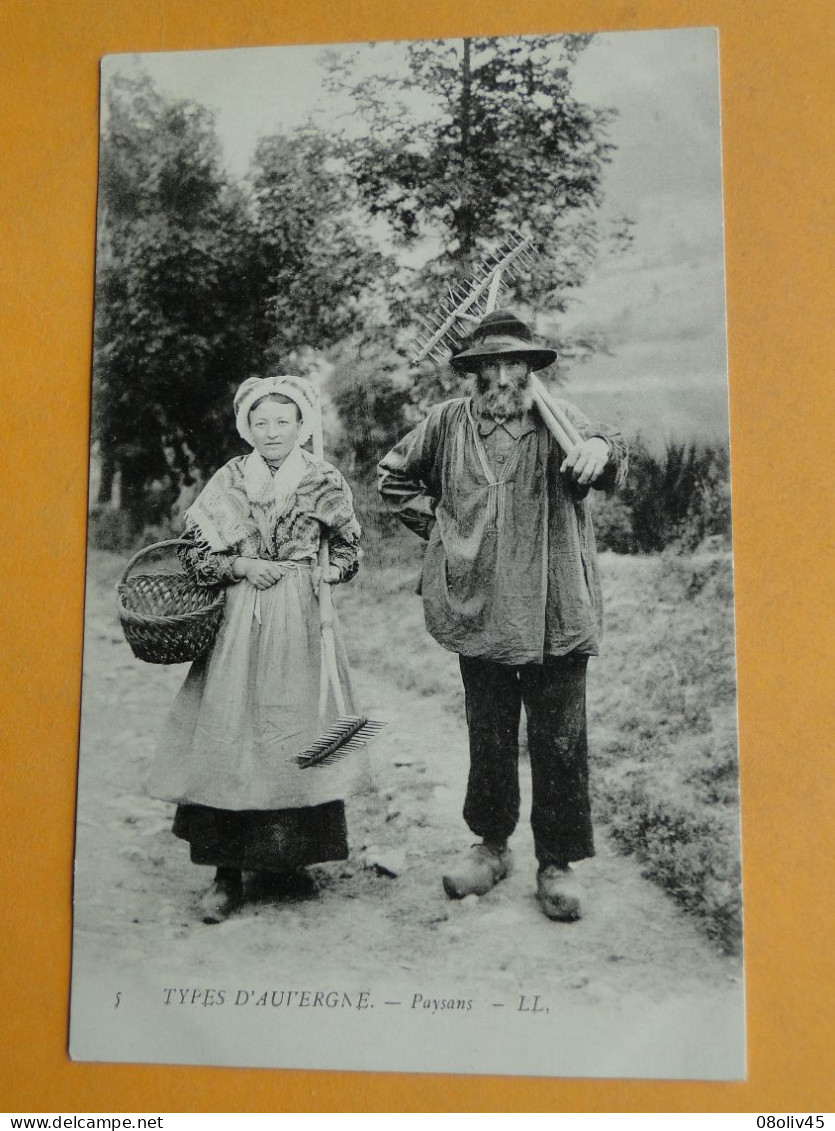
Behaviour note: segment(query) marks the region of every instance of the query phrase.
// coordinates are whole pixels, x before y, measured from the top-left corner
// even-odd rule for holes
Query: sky
[[[581,100],[618,110],[608,138],[617,148],[604,177],[604,218],[628,217],[633,223],[633,243],[626,255],[602,257],[553,328],[560,333],[602,329],[611,343],[612,356],[599,355],[570,371],[566,394],[588,411],[653,439],[728,436],[724,297],[718,39],[714,29],[696,28],[648,32],[603,33],[596,37],[574,67],[575,92]],[[215,111],[218,134],[230,174],[244,176],[259,137],[301,124],[313,112],[328,122],[345,109],[323,90],[322,46],[110,56],[103,63],[103,88],[111,74],[142,68],[165,94],[197,100]],[[363,45],[359,63],[371,73],[392,67],[397,57],[396,45]]]

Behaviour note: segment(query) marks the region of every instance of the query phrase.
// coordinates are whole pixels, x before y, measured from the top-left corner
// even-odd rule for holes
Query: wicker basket
[[[210,647],[218,630],[225,601],[225,589],[197,585],[183,572],[156,572],[129,576],[136,563],[147,554],[186,543],[178,538],[153,544],[141,550],[128,562],[118,587],[118,611],[124,634],[134,654],[140,659],[149,663],[168,664],[187,662],[198,658]]]

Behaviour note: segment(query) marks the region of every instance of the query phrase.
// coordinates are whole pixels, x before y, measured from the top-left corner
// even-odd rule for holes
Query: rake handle
[[[535,375],[531,373],[530,384],[535,404],[544,422],[566,455],[575,447],[582,442],[582,438],[569,418],[550,398],[545,388]]]
[[[582,442],[582,438],[568,417],[550,397],[545,387],[532,372],[529,380],[535,404],[544,422],[566,455],[577,445]],[[486,306],[486,313],[491,313],[496,307],[504,267],[500,267],[493,276]]]
[[[320,718],[326,715],[327,694],[328,684],[332,689],[336,702],[338,714],[343,715],[347,714],[344,696],[339,677],[335,648],[334,615],[332,588],[323,578],[329,566],[329,546],[327,540],[323,535],[318,554],[318,563],[321,573],[319,584],[319,602],[323,660],[320,688],[319,710]]]
[[[543,421],[554,439],[566,455],[584,440],[559,405],[553,403],[545,387],[535,373],[531,373],[531,389],[533,393],[534,403],[539,410]],[[499,300],[499,289],[504,268],[500,267],[492,277],[485,314],[494,311]]]
[[[323,579],[330,564],[329,543],[324,529],[321,536],[317,558],[320,574],[318,589],[322,651],[322,662],[318,710],[320,719],[325,718],[327,707],[328,686],[332,688],[339,716],[346,714],[345,700],[339,677],[335,646],[333,597],[331,586]],[[321,461],[324,457],[321,387],[320,389],[312,436],[314,456]]]

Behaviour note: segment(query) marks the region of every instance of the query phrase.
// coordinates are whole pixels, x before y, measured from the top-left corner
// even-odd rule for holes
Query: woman
[[[199,583],[228,586],[223,620],[211,651],[194,663],[170,715],[150,782],[152,795],[178,803],[174,834],[190,842],[192,862],[216,866],[216,876],[200,905],[204,922],[221,923],[243,900],[243,870],[269,874],[285,885],[313,886],[303,866],[348,857],[344,803],[349,760],[322,768],[299,769],[293,761],[337,715],[335,701],[328,700],[328,719],[319,718],[321,650],[317,592],[320,571],[316,565],[321,536],[328,539],[331,561],[321,580],[330,585],[351,579],[357,571],[360,529],[353,511],[350,489],[339,472],[300,447],[310,438],[316,407],[316,388],[305,378],[284,376],[244,381],[233,400],[237,429],[254,452],[231,460],[215,474],[186,514],[184,564]],[[350,702],[344,651],[337,636],[337,655],[345,698]]]

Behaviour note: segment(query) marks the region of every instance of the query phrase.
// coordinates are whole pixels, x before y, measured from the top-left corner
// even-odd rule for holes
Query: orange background
[[[0,1107],[23,1112],[290,1111],[678,1111],[810,1112],[835,1109],[832,1078],[835,1041],[833,880],[832,645],[832,358],[835,346],[831,297],[835,168],[831,112],[835,8],[830,0],[609,0],[425,0],[411,4],[378,0],[88,0],[5,0],[2,17],[3,230],[4,442],[0,451],[4,499],[12,502],[0,540],[3,615],[2,682],[6,782],[2,821],[3,991],[0,1021],[4,1076]],[[98,59],[105,53],[475,34],[697,26],[719,26],[722,64],[744,835],[750,1081],[740,1084],[510,1079],[70,1064],[66,1054],[71,915],[71,878],[83,595],[97,144]]]

